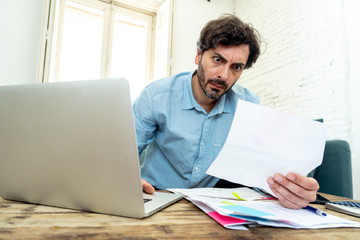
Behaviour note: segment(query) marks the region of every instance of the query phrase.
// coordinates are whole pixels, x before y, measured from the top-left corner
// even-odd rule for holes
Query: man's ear
[[[199,49],[198,47],[197,50],[197,51],[195,59],[195,64],[198,65],[200,63],[201,59],[202,53]]]

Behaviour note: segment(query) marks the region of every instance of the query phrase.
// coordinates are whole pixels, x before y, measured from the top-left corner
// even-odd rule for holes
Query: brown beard
[[[205,82],[205,78],[204,69],[202,63],[202,59],[201,59],[198,66],[197,75],[198,82],[203,92],[207,98],[214,100],[218,100],[222,95],[226,93],[229,88],[227,83],[223,81],[218,78],[212,78],[207,80],[207,82]],[[207,91],[206,89],[206,85],[210,83],[214,83],[218,85],[223,86],[225,90],[224,93],[220,94],[217,92],[220,92],[216,89],[214,89]]]

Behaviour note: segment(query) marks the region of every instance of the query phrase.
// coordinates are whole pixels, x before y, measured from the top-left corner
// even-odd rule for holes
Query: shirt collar
[[[196,102],[193,96],[191,85],[192,81],[192,76],[196,73],[196,69],[195,71],[189,73],[186,79],[183,83],[183,94],[182,105],[182,109],[189,109],[196,108],[194,102]]]
[[[183,90],[182,109],[191,109],[195,108],[199,111],[201,111],[205,112],[201,107],[196,101],[193,95],[191,84],[192,84],[192,78],[195,73],[196,75],[196,70],[194,71],[189,73],[186,80],[184,83]],[[213,109],[209,114],[209,116],[212,116],[218,114],[224,113],[228,113],[232,111],[230,104],[226,104],[227,101],[229,101],[227,98],[228,93],[233,90],[230,89],[229,91],[222,96],[216,104]]]

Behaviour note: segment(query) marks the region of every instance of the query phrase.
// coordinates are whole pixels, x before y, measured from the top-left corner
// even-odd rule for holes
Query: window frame
[[[100,78],[107,78],[110,73],[111,49],[112,47],[111,40],[113,32],[113,27],[111,23],[114,19],[115,12],[122,8],[126,11],[134,11],[151,16],[152,21],[149,39],[147,49],[146,74],[146,83],[151,82],[154,76],[154,64],[162,64],[155,61],[155,57],[156,25],[157,9],[161,6],[163,2],[171,1],[173,0],[165,0],[157,5],[152,2],[150,8],[148,4],[143,8],[139,8],[141,5],[140,1],[131,1],[129,2],[138,3],[132,6],[127,3],[130,1],[108,0],[69,0],[71,1],[99,9],[104,11],[104,25],[102,49],[101,70]],[[63,30],[64,14],[65,2],[68,0],[46,0],[43,21],[43,29],[41,56],[38,72],[38,76],[39,82],[53,82],[58,81],[57,76],[58,76],[60,55],[62,30]],[[169,63],[168,58],[164,63]]]

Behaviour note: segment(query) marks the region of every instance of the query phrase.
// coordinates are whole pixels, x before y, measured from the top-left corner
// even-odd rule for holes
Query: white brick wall
[[[311,118],[323,118],[328,126],[328,139],[340,138],[348,140],[350,121],[349,114],[350,114],[347,78],[348,71],[347,66],[347,46],[345,37],[345,29],[342,0],[327,0],[319,1],[305,0],[301,1],[293,0],[274,0],[270,1],[252,0],[238,0],[236,4],[235,12],[243,21],[251,23],[260,33],[265,43],[263,47],[264,52],[252,69],[247,70],[239,81],[239,83],[251,89],[259,94],[261,98],[261,104],[287,112]]]
[[[260,32],[266,45],[266,49],[252,69],[245,71],[239,81],[240,84],[258,93],[261,98],[261,104],[287,112],[307,117],[312,119],[323,118],[328,127],[327,139],[343,139],[349,141],[352,150],[354,197],[359,200],[360,192],[357,188],[359,176],[359,152],[355,151],[360,148],[354,145],[358,140],[360,132],[355,132],[354,113],[356,106],[350,95],[351,90],[354,93],[359,92],[351,88],[349,65],[350,57],[359,54],[350,52],[348,43],[347,32],[348,23],[345,19],[344,0],[265,0],[235,0],[235,13],[245,22],[251,23]]]

